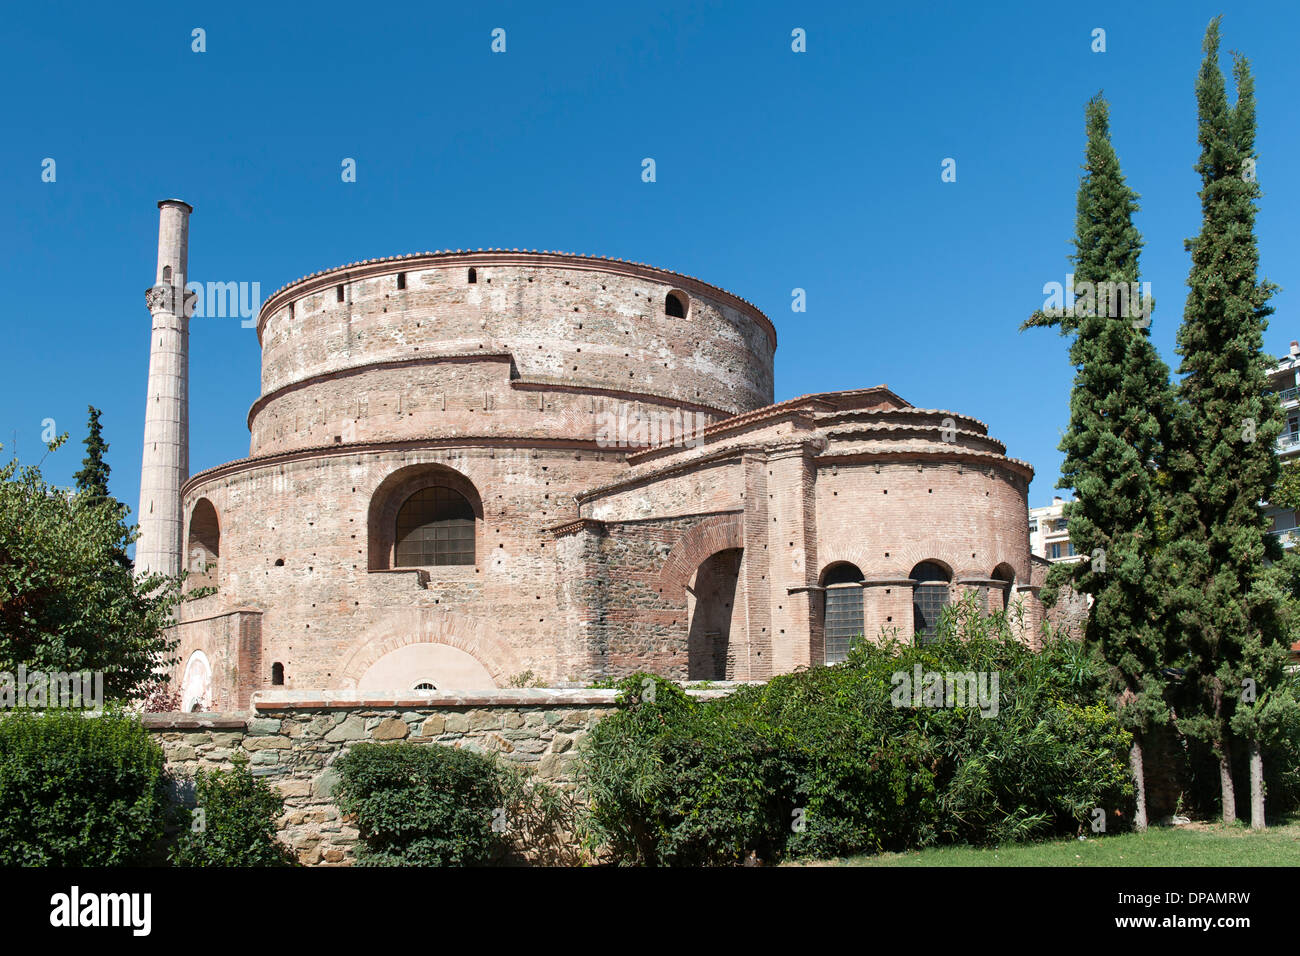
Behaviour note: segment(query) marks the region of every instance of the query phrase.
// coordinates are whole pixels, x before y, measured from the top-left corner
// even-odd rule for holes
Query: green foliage
[[[136,718],[116,711],[93,717],[67,711],[50,711],[40,715],[18,710],[0,721],[0,866],[95,866],[140,865],[163,830],[166,801],[163,752]]]
[[[544,782],[522,767],[499,766],[498,778],[507,857],[513,861],[549,866],[571,866],[583,863],[582,852],[574,840],[580,809],[572,793]]]
[[[123,525],[124,506],[110,498],[98,497],[96,492],[73,494],[45,483],[37,467],[10,462],[0,467],[0,670],[16,671],[19,664],[41,671],[103,671],[105,694],[111,699],[135,698],[145,686],[159,681],[173,662],[175,643],[163,633],[180,595],[180,580],[152,574],[136,578],[124,556],[126,547],[136,536]]]
[[[547,686],[546,681],[538,676],[530,669],[524,671],[511,676],[506,680],[506,686],[514,688],[539,688]]]
[[[1168,629],[1184,647],[1186,675],[1175,702],[1181,731],[1210,745],[1227,768],[1231,766],[1234,737],[1266,732],[1269,724],[1285,723],[1286,696],[1268,693],[1277,682],[1287,633],[1294,561],[1283,562],[1259,502],[1270,499],[1279,475],[1274,443],[1283,426],[1278,398],[1268,390],[1267,370],[1272,361],[1262,348],[1274,285],[1259,279],[1254,223],[1260,188],[1255,176],[1255,109],[1253,80],[1245,57],[1235,54],[1236,106],[1230,106],[1218,62],[1219,18],[1207,30],[1196,89],[1199,123],[1202,224],[1200,234],[1185,244],[1193,257],[1183,323],[1177,337],[1181,360],[1176,421],[1176,453],[1169,455],[1169,543],[1163,550],[1159,578],[1172,584],[1167,613]],[[1255,703],[1241,698],[1245,680],[1254,678],[1259,692]],[[1232,810],[1225,787],[1225,816]]]
[[[941,640],[922,649],[886,641],[858,643],[843,664],[784,675],[713,701],[694,701],[673,684],[641,673],[620,681],[625,707],[596,724],[583,744],[580,783],[592,803],[584,831],[590,846],[603,846],[619,863],[668,865],[736,864],[753,854],[766,861],[788,853],[824,856],[950,842],[990,843],[1072,831],[1102,807],[1112,830],[1122,828],[1129,817],[1133,790],[1126,763],[1130,739],[1106,701],[1104,671],[1074,642],[1050,638],[1037,654],[1014,639],[1004,614],[984,618],[971,598],[947,610],[940,623]],[[924,671],[998,673],[997,714],[986,717],[975,707],[917,707],[895,704],[896,674],[914,675],[917,664]]]
[[[1271,503],[1284,508],[1300,510],[1300,462],[1290,461],[1280,465],[1279,476],[1272,493]]]
[[[100,418],[102,411],[89,405],[88,435],[84,441],[87,450],[82,469],[74,475],[76,491],[98,499],[109,498],[108,482],[110,469],[104,458],[110,446],[103,440]]]
[[[276,838],[278,818],[283,814],[283,798],[265,782],[253,776],[245,763],[230,771],[197,771],[194,783],[196,810],[189,811],[186,826],[171,854],[171,861],[178,866],[269,867],[294,865],[288,849]]]
[[[1170,655],[1162,622],[1162,597],[1154,569],[1161,537],[1160,472],[1172,409],[1168,369],[1152,345],[1149,334],[1151,302],[1145,303],[1145,315],[1133,296],[1111,308],[1085,301],[1071,313],[1057,317],[1038,314],[1027,325],[1059,325],[1062,333],[1073,335],[1069,359],[1077,370],[1071,397],[1070,426],[1059,448],[1066,454],[1058,487],[1075,489],[1079,499],[1066,505],[1071,541],[1087,560],[1053,567],[1043,598],[1050,605],[1063,584],[1093,597],[1083,636],[1108,667],[1112,693],[1128,726],[1138,732],[1168,721],[1162,674]],[[1085,170],[1078,190],[1073,281],[1084,289],[1112,288],[1106,283],[1137,287],[1142,240],[1131,220],[1138,209],[1137,194],[1127,186],[1110,139],[1108,104],[1099,94],[1087,104]]]
[[[498,767],[491,759],[473,751],[435,745],[358,743],[334,764],[341,777],[334,793],[341,812],[356,814],[362,846],[357,858],[360,865],[458,866],[486,864],[500,848],[505,821]]]

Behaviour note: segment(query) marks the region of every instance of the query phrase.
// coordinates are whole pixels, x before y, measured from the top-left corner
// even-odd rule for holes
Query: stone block
[[[393,740],[405,738],[408,734],[408,726],[404,721],[396,718],[384,718],[371,731],[372,738],[376,740]]]
[[[339,742],[361,740],[367,736],[364,722],[362,718],[351,714],[326,734],[324,739],[328,742]]]

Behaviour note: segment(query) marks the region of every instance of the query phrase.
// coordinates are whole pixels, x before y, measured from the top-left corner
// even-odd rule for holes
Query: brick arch
[[[452,489],[465,498],[474,512],[475,520],[475,562],[482,560],[484,550],[484,511],[481,496],[473,481],[467,476],[449,466],[434,461],[403,466],[387,475],[375,489],[371,496],[367,513],[368,570],[382,570],[392,568],[394,564],[396,518],[401,505],[415,492],[427,487],[439,486]]]
[[[864,575],[871,576],[872,570],[880,567],[882,559],[881,554],[874,554],[875,546],[861,541],[851,543],[832,539],[828,541],[819,536],[817,543],[817,567],[812,569],[818,581],[832,565],[844,563],[852,564],[862,570]]]
[[[677,598],[684,598],[684,588],[701,564],[712,555],[720,551],[744,547],[743,521],[741,514],[730,514],[710,517],[702,521],[681,537],[671,549],[659,573],[659,586],[662,591]]]
[[[380,623],[350,645],[341,656],[341,668],[337,678],[340,682],[354,686],[371,665],[390,652],[412,644],[427,643],[446,644],[468,653],[487,669],[498,686],[525,668],[512,647],[498,635],[497,629],[487,622],[471,616],[438,608],[401,608],[393,611]]]
[[[946,540],[938,536],[926,536],[910,541],[907,545],[892,551],[886,565],[891,575],[895,574],[904,578],[916,564],[928,560],[937,562],[951,569],[954,582],[961,577],[987,577],[988,568],[972,562],[980,559],[970,559],[970,551],[963,552],[961,548],[954,545],[951,539]]]

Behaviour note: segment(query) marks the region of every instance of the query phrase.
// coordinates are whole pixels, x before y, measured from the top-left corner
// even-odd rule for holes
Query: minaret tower
[[[135,567],[137,575],[152,572],[175,575],[182,569],[183,529],[180,489],[188,474],[188,323],[186,285],[188,249],[188,219],[193,207],[179,199],[159,201],[160,217],[156,282],[146,293],[152,324],[139,512],[137,518],[141,533],[136,543]]]

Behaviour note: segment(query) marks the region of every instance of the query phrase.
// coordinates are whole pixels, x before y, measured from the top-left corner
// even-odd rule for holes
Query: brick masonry
[[[284,688],[374,692],[379,675],[403,674],[402,693],[427,680],[440,688],[501,685],[525,670],[554,684],[647,669],[678,678],[760,679],[823,660],[822,579],[832,565],[849,562],[862,572],[865,629],[911,631],[911,568],[926,559],[946,568],[953,597],[970,588],[1025,599],[1027,640],[1044,614],[1036,599],[1044,572],[1029,557],[1026,493],[1031,472],[970,416],[914,407],[882,386],[772,402],[775,331],[767,317],[743,299],[692,278],[638,264],[563,254],[495,252],[429,254],[356,264],[307,277],[271,295],[261,311],[262,393],[249,410],[250,457],[192,476],[182,489],[186,556],[197,584],[211,584],[218,593],[183,605],[178,618],[181,661],[175,672],[187,706],[243,708],[282,674]],[[393,568],[394,515],[409,493],[432,484],[453,487],[469,501],[475,517],[474,565]],[[671,415],[702,429],[658,447],[610,446],[608,422]],[[685,304],[685,317],[669,315],[669,296]]]

